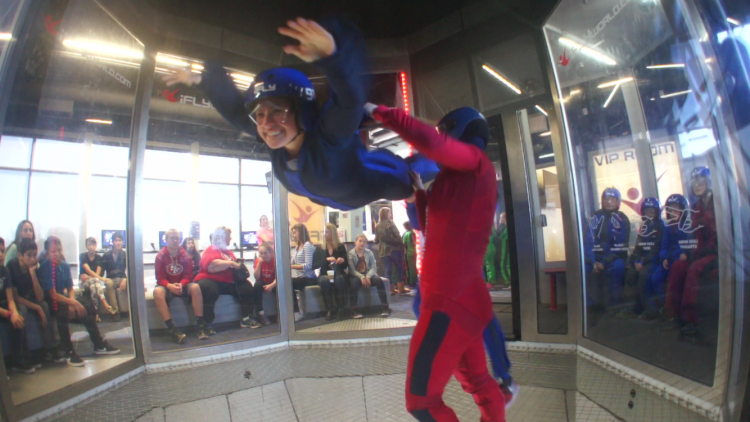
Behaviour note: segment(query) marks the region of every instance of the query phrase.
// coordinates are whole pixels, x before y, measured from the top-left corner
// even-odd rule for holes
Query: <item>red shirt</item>
[[[232,283],[234,280],[232,269],[228,268],[222,271],[215,273],[209,273],[208,270],[210,263],[218,259],[236,261],[235,257],[231,251],[222,251],[215,248],[212,244],[204,252],[200,262],[200,271],[195,277],[195,281],[198,281],[202,279],[210,279],[219,282],[228,283]]]
[[[271,261],[267,263],[261,259],[256,260],[256,269],[259,264],[261,268],[261,276],[260,280],[265,284],[270,284],[276,279],[275,266],[275,257],[273,257]]]
[[[165,287],[169,284],[179,283],[184,286],[191,282],[193,271],[193,267],[192,260],[183,247],[180,247],[177,256],[173,258],[170,253],[167,247],[164,247],[158,254],[155,261],[155,269],[157,284]]]
[[[496,173],[493,165],[484,152],[477,147],[436,132],[435,128],[427,125],[397,109],[390,109],[380,106],[374,112],[386,127],[398,133],[421,153],[440,164],[442,168],[433,184],[428,196],[425,191],[417,191],[416,202],[420,224],[425,230],[425,252],[420,283],[423,307],[452,314],[453,310],[475,317],[466,320],[480,322],[464,324],[480,333],[493,316],[492,303],[482,275],[483,262],[492,227],[497,197]]]

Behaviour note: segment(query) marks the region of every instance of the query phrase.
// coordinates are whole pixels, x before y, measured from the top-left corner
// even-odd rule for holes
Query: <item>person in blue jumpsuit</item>
[[[410,166],[405,160],[386,150],[368,151],[357,132],[363,119],[366,90],[361,75],[366,72],[363,40],[357,28],[341,21],[330,21],[319,24],[313,21],[300,18],[286,22],[288,26],[279,28],[279,33],[297,40],[300,45],[286,45],[284,51],[316,66],[324,72],[330,86],[330,98],[319,110],[316,105],[315,93],[311,81],[300,71],[289,68],[275,68],[259,73],[244,95],[237,90],[226,70],[216,61],[206,61],[202,74],[180,71],[164,78],[168,86],[179,83],[194,85],[203,91],[222,116],[234,126],[248,133],[256,134],[268,145],[275,176],[291,193],[307,197],[316,203],[342,210],[357,209],[379,199],[402,200],[413,195],[409,174]]]
[[[589,227],[592,233],[592,247],[594,260],[592,272],[587,276],[587,303],[595,310],[603,310],[607,307],[611,308],[621,304],[623,300],[623,290],[625,270],[625,265],[628,255],[628,250],[631,227],[628,217],[619,209],[621,204],[621,193],[615,188],[606,188],[603,192],[601,197],[602,209],[598,210],[589,221]]]

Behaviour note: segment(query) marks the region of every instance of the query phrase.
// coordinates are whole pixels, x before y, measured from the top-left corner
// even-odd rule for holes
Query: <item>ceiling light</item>
[[[0,32],[0,41],[7,41],[12,39],[12,33]]]
[[[144,58],[142,52],[125,48],[112,44],[107,44],[86,40],[75,40],[69,39],[63,41],[63,45],[67,47],[108,56],[117,56],[140,59]]]
[[[157,61],[158,62],[170,65],[178,66],[182,67],[186,67],[189,65],[186,61],[159,54],[156,59]]]
[[[202,65],[193,63],[192,65],[191,63],[191,67],[196,70],[204,70],[204,67]]]
[[[192,73],[201,74],[202,72],[200,70],[192,69],[191,70]]]
[[[575,89],[577,90],[573,90],[569,93],[569,97],[570,96],[576,95],[581,93],[581,90],[579,89]]]
[[[551,136],[551,131],[547,131],[547,132],[540,133],[539,136],[544,137]]]
[[[534,107],[546,116],[548,116],[548,114],[543,108],[538,105],[534,105],[536,106]]]
[[[628,82],[633,80],[633,77],[628,77],[626,78],[625,78],[609,82],[599,85],[598,84],[598,88],[605,88],[614,86],[619,85],[623,83]]]
[[[541,155],[538,157],[539,159],[550,158],[554,157],[554,153],[550,153],[550,154]]]
[[[176,73],[173,71],[165,68],[157,67],[154,69],[158,72],[165,73]]]
[[[84,121],[91,123],[103,124],[110,125],[112,124],[112,121],[110,120],[92,119],[87,119]]]
[[[618,84],[615,85],[612,91],[609,96],[605,102],[603,106],[603,108],[607,108],[610,102],[618,90],[620,86],[619,82]]]
[[[741,22],[735,18],[727,17],[726,21],[737,26],[741,26]]]
[[[98,56],[90,56],[88,57],[93,58],[101,61],[119,64],[131,67],[139,68],[140,64],[138,63],[126,61]]]
[[[247,82],[252,82],[254,81],[254,77],[247,75],[240,74],[236,73],[231,73],[230,75],[235,79],[240,81]]]
[[[512,90],[517,94],[522,94],[522,91],[512,83],[486,64],[483,64],[482,68]]]
[[[602,62],[609,65],[615,65],[618,63],[616,61],[604,54],[564,37],[560,37],[559,42],[563,44],[577,49],[581,52],[592,58]]]
[[[692,92],[692,90],[684,90],[686,91],[673,92],[675,93],[660,95],[660,97],[661,99],[673,97],[681,95],[684,95]]]
[[[675,63],[677,64],[667,64],[653,65],[647,66],[647,69],[656,69],[675,68],[683,68],[686,66],[683,64]]]

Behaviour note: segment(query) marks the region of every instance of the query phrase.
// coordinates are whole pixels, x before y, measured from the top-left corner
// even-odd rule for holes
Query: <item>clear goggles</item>
[[[437,132],[441,134],[448,134],[455,128],[457,123],[455,119],[446,119],[438,124],[436,127]]]
[[[270,99],[258,103],[254,109],[249,114],[250,119],[257,125],[262,125],[268,122],[278,124],[285,124],[293,113],[290,106],[282,101],[275,101]]]

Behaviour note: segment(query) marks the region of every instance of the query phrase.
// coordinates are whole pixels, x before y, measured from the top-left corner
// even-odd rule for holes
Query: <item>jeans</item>
[[[326,273],[318,278],[318,285],[320,286],[322,293],[326,310],[332,312],[344,306],[344,295],[346,287],[344,280],[344,275],[339,274],[335,275],[333,281],[329,280]],[[334,295],[335,297],[335,304],[334,301]]]
[[[404,280],[404,251],[392,251],[390,255],[382,257],[384,268],[385,277],[391,279],[392,277],[392,268],[396,268],[396,275],[395,279],[390,280],[394,283],[403,282]]]
[[[363,282],[358,276],[350,276],[350,304],[351,308],[356,308],[358,300],[358,292],[362,286]],[[383,281],[378,275],[374,275],[370,278],[372,286],[376,287],[382,306],[388,306],[388,298]]]

